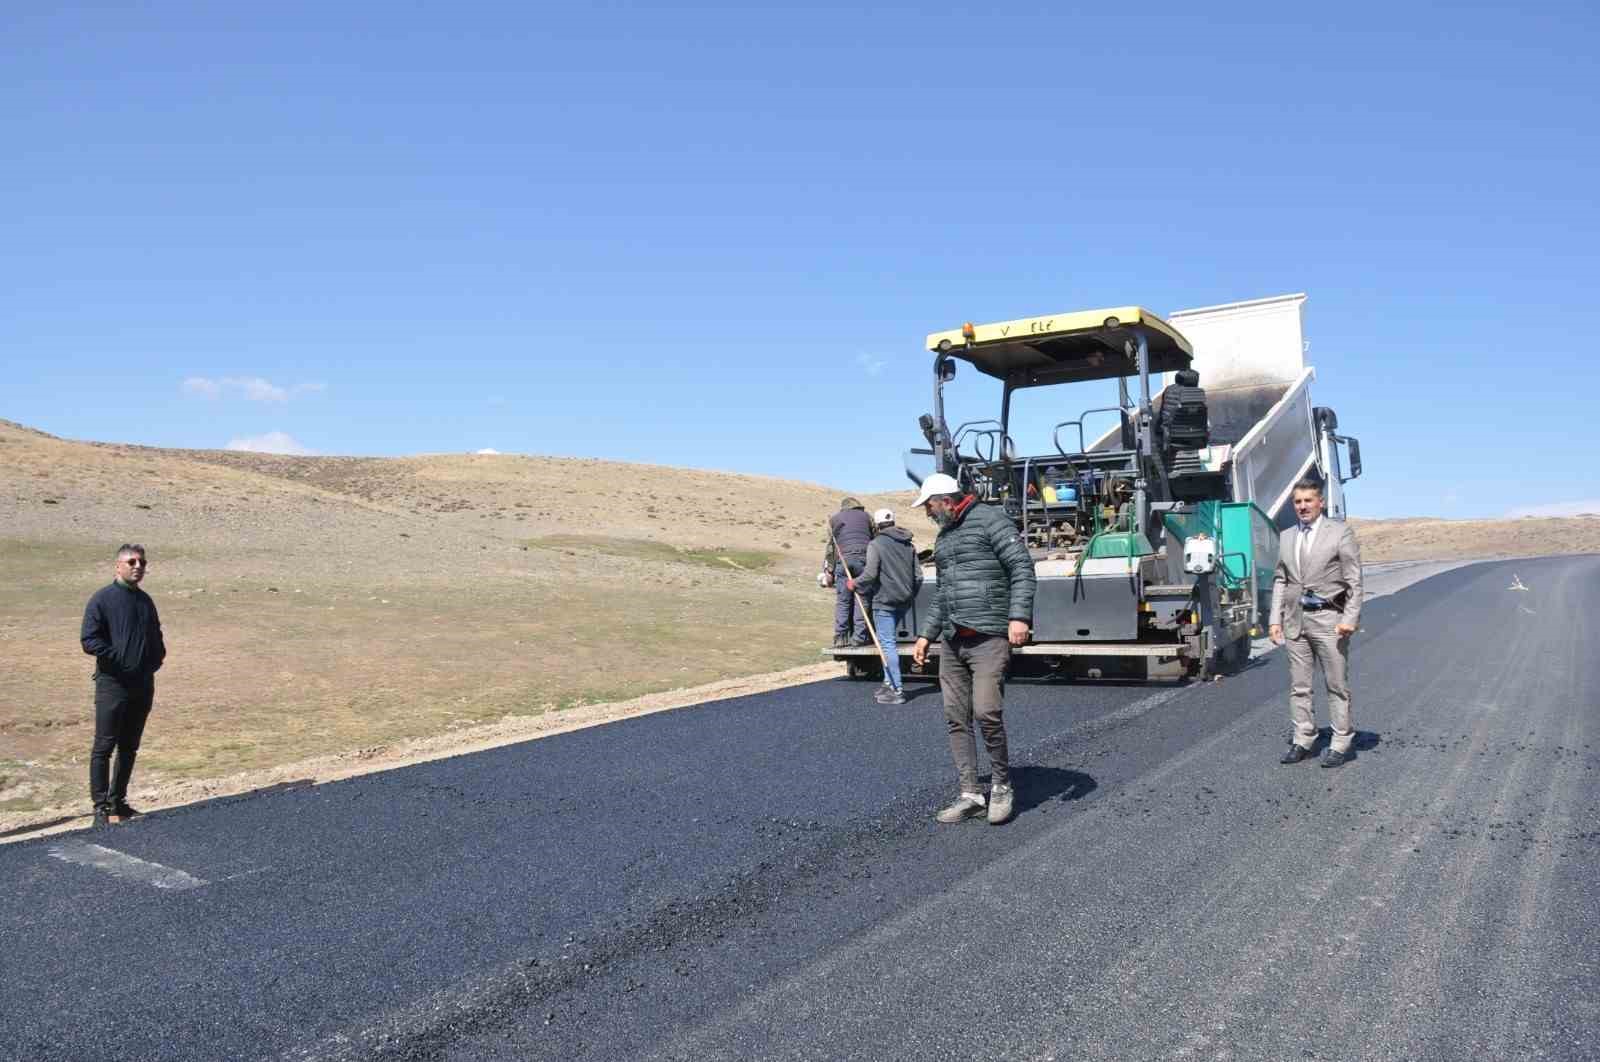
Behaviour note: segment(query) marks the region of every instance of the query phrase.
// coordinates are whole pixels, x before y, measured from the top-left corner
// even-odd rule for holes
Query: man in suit
[[[1310,757],[1317,735],[1312,703],[1313,667],[1320,664],[1327,689],[1333,736],[1320,766],[1335,769],[1348,761],[1354,736],[1348,681],[1349,638],[1358,628],[1363,595],[1360,553],[1353,531],[1343,522],[1325,518],[1322,485],[1314,479],[1304,479],[1294,486],[1291,498],[1299,523],[1280,537],[1280,554],[1274,575],[1269,634],[1274,644],[1287,645],[1291,681],[1290,704],[1294,735],[1280,763],[1293,764]]]

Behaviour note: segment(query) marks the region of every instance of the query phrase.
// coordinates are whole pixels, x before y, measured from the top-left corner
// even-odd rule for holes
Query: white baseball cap
[[[893,510],[888,508],[884,508],[877,511],[874,515],[874,522],[875,526],[880,527],[891,526],[895,524],[895,516]]]
[[[913,504],[917,507],[925,505],[931,498],[943,495],[961,494],[962,490],[955,478],[945,473],[932,473],[923,480],[918,497]]]

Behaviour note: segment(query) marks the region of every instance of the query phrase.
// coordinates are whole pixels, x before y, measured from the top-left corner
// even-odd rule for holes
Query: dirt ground
[[[85,813],[91,663],[77,642],[83,602],[111,576],[112,551],[123,541],[143,542],[152,562],[146,586],[160,607],[170,651],[135,782],[135,803],[154,808],[290,782],[320,781],[514,741],[650,711],[837,674],[838,665],[817,663],[830,628],[832,597],[813,582],[838,489],[763,477],[588,460],[501,455],[439,455],[397,459],[298,457],[71,442],[0,420],[0,838],[45,824],[72,825]],[[1366,561],[1600,552],[1600,518],[1518,521],[1361,521]],[[861,496],[867,506],[891,505],[921,542],[931,542],[933,528],[898,494]]]

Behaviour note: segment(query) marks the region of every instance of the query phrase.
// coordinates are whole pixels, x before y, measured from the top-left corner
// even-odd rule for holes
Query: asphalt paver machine
[[[1038,578],[1032,641],[1015,652],[1014,670],[1071,678],[1144,680],[1185,678],[1231,671],[1248,660],[1252,638],[1265,631],[1279,531],[1294,521],[1289,499],[1293,484],[1307,475],[1322,481],[1330,515],[1344,517],[1344,484],[1361,473],[1358,441],[1339,434],[1334,411],[1310,403],[1314,370],[1303,364],[1302,294],[1176,312],[1166,321],[1137,305],[975,325],[931,334],[933,409],[918,422],[926,444],[907,453],[907,474],[916,482],[931,471],[946,471],[983,504],[1001,507],[1029,548]],[[945,392],[963,365],[1001,383],[999,418],[948,424]],[[1034,388],[1055,388],[1041,405],[1059,414],[1046,444],[1020,448],[1013,436],[1013,399]],[[894,650],[908,656],[936,583],[930,552],[923,551],[925,585],[900,631]],[[857,678],[878,674],[877,650],[871,646],[828,650]],[[1082,409],[1085,383],[1114,381],[1115,403]],[[1090,438],[1085,425],[1095,416],[1110,428]],[[1040,396],[1029,396],[1029,410],[1041,409]]]

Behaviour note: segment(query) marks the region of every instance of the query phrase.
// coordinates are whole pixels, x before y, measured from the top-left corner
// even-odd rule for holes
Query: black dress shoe
[[[1319,765],[1324,768],[1338,768],[1345,764],[1351,757],[1349,753],[1335,751],[1330,749],[1324,756]]]
[[[1300,762],[1312,756],[1311,750],[1292,742],[1280,760],[1280,764],[1292,764]]]

